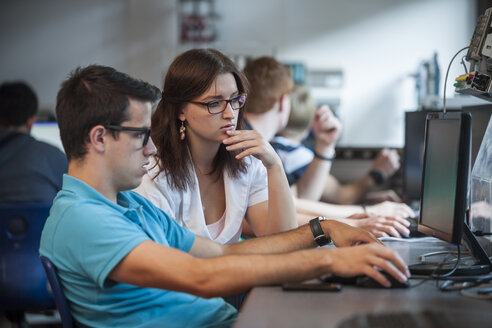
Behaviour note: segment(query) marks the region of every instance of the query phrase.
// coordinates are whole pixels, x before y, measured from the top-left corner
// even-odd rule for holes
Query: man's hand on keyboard
[[[336,275],[343,276],[352,276],[364,274],[372,278],[377,281],[382,285],[386,287],[390,287],[390,282],[377,268],[384,270],[401,282],[405,282],[410,275],[406,265],[396,251],[376,243],[365,244],[354,247],[344,247],[332,249],[333,263],[330,272]]]

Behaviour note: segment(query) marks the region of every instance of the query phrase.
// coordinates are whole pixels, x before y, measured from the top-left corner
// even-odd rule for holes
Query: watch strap
[[[318,246],[323,246],[330,243],[331,239],[325,235],[321,227],[320,221],[320,217],[312,218],[309,222],[310,227],[314,237],[314,241],[316,242]],[[325,218],[321,217],[321,220],[325,220]]]
[[[384,178],[382,173],[380,171],[376,170],[371,170],[369,173],[369,174],[376,184],[379,185],[383,183],[384,182]]]

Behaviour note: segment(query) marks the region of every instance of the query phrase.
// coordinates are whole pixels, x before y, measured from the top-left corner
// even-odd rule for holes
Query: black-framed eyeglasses
[[[230,99],[219,100],[215,100],[208,102],[203,102],[189,101],[188,103],[196,104],[206,106],[209,113],[212,114],[218,114],[224,112],[228,103],[233,110],[238,110],[244,106],[248,94],[241,94],[237,96]]]
[[[143,138],[143,143],[142,147],[144,147],[147,145],[150,138],[151,130],[151,128],[145,127],[131,127],[116,125],[104,125],[105,128],[108,129],[116,131],[125,131],[138,132],[137,137],[141,138],[142,136]]]

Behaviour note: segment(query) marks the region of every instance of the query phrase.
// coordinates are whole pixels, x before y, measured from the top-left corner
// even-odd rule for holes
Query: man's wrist
[[[372,169],[368,174],[371,179],[372,179],[375,184],[380,185],[384,182],[384,177],[382,173],[378,170]]]
[[[313,235],[314,240],[319,247],[323,246],[330,243],[331,242],[331,238],[325,233],[325,229],[322,228],[321,221],[326,221],[327,219],[321,216],[310,220],[309,223],[311,231]]]
[[[317,147],[315,147],[313,151],[314,157],[325,161],[333,161],[335,158],[336,153],[334,147],[330,147],[322,149],[322,150]]]

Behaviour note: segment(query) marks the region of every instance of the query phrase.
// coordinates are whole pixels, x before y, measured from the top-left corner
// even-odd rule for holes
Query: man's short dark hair
[[[158,88],[107,66],[91,65],[84,68],[79,67],[73,71],[67,80],[63,82],[62,86],[57,96],[56,112],[62,143],[69,161],[73,159],[82,159],[87,152],[86,144],[89,140],[89,132],[96,125],[118,125],[129,119],[127,109],[129,105],[129,99],[133,99],[155,103],[160,97],[160,92]]]
[[[25,124],[28,120],[30,118],[37,114],[38,106],[38,99],[32,88],[23,82],[9,82],[7,83],[3,83],[0,87],[0,125],[5,127],[12,126],[17,127]]]

